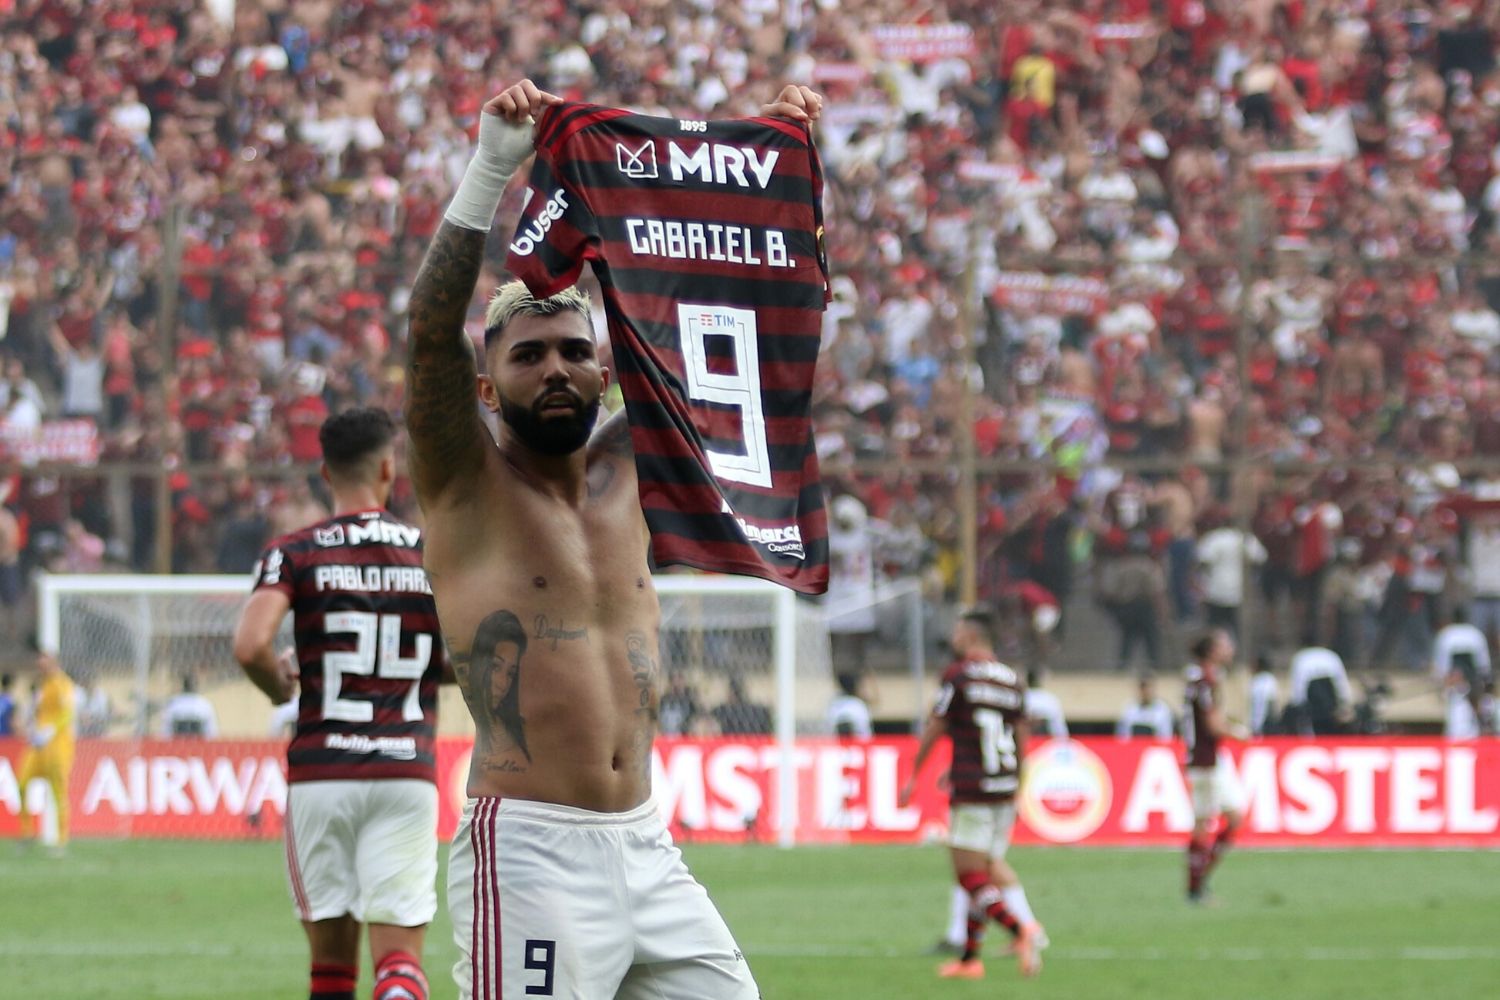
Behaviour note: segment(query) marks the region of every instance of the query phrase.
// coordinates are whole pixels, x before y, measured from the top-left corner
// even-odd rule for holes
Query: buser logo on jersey
[[[767,187],[780,154],[773,149],[763,154],[752,146],[733,146],[710,142],[705,142],[685,148],[674,141],[669,141],[668,146],[670,174],[674,181],[682,181],[691,173],[703,182],[721,185],[732,183],[743,188],[751,187],[751,177],[761,190]]]
[[[569,204],[565,191],[559,188],[553,192],[531,223],[522,231],[510,245],[510,250],[519,256],[528,256],[533,253],[537,245],[545,239],[556,220],[561,219]]]

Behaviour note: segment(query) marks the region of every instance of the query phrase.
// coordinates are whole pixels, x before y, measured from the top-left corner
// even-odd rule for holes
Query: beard
[[[570,415],[552,415],[544,418],[540,413],[540,400],[535,407],[522,406],[501,398],[500,403],[502,419],[526,446],[539,453],[550,456],[560,456],[573,453],[586,444],[596,422],[601,403],[598,399],[590,403],[580,403],[580,408]]]

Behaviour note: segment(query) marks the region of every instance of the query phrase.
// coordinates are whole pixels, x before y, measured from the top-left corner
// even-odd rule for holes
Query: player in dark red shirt
[[[437,796],[434,754],[437,688],[448,668],[435,605],[422,563],[421,531],[384,512],[395,476],[395,424],[385,411],[364,407],[328,418],[320,430],[324,477],[334,493],[335,516],[271,542],[255,568],[255,589],[236,628],[235,655],[251,679],[278,705],[301,689],[296,730],[288,750],[289,789],[285,850],[294,903],[309,938],[312,1000],[354,1000],[361,923],[367,924],[376,977],[374,1000],[426,1000],[428,987],[419,962],[425,931],[436,910]],[[293,614],[295,654],[276,655],[275,636],[288,610]]]
[[[972,901],[966,943],[961,957],[938,970],[941,977],[975,979],[985,975],[979,953],[984,929],[990,918],[1004,926],[1014,937],[1013,947],[1023,976],[1035,976],[1041,969],[1040,951],[1048,944],[1044,931],[1033,915],[1019,879],[1004,858],[1015,819],[1015,802],[1028,733],[1024,704],[1026,683],[1022,672],[997,660],[995,649],[997,623],[989,611],[977,609],[962,613],[954,623],[951,644],[957,659],[948,667],[920,743],[911,775],[900,795],[901,805],[909,803],[923,765],[939,739],[946,735],[952,743],[950,845],[955,877]]]
[[[1188,849],[1188,900],[1195,903],[1203,902],[1207,876],[1230,845],[1241,821],[1242,807],[1238,786],[1219,751],[1220,741],[1231,734],[1220,704],[1219,673],[1232,663],[1236,648],[1228,632],[1216,628],[1198,639],[1192,649],[1193,660],[1185,670],[1183,729],[1186,771],[1194,810],[1194,826]],[[1217,834],[1213,832],[1221,814],[1225,822]]]

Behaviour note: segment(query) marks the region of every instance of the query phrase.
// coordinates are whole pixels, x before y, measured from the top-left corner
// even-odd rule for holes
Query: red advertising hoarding
[[[1395,738],[1375,740],[1266,741],[1230,748],[1235,772],[1248,808],[1241,843],[1247,846],[1317,846],[1500,847],[1500,739],[1463,742]],[[70,787],[73,835],[206,838],[279,837],[286,793],[282,745],[273,742],[87,741],[80,744]],[[1191,825],[1191,809],[1176,743],[1085,738],[1039,744],[1032,752],[1020,802],[1016,842],[1115,845],[1181,844]],[[915,751],[915,739],[900,737],[867,741],[801,740],[791,760],[797,785],[795,825],[799,842],[907,842],[940,839],[946,831],[946,797],[937,785],[947,762],[935,758],[924,771],[914,803],[902,808],[897,799]],[[773,840],[780,821],[776,804],[781,752],[770,739],[660,739],[654,762],[656,799],[680,840]],[[469,751],[467,740],[439,741],[440,833],[446,838],[457,824]],[[17,780],[24,745],[0,740],[0,836],[15,836],[21,793]]]

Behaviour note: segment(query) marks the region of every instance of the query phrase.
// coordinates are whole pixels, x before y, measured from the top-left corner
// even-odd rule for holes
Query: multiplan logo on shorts
[[[631,179],[658,179],[658,170],[654,140],[646,139],[638,148],[632,149],[623,143],[616,142],[617,168],[621,174]]]
[[[510,245],[510,250],[519,256],[527,256],[534,252],[537,245],[544,240],[555,222],[563,216],[569,204],[564,189],[557,189],[551,195],[535,217]]]
[[[1107,769],[1099,757],[1081,744],[1067,740],[1051,741],[1027,756],[1018,806],[1022,820],[1040,836],[1052,842],[1069,843],[1083,840],[1100,828],[1108,815],[1112,799],[1112,783]]]

